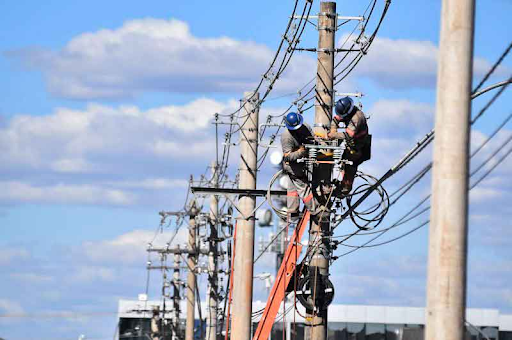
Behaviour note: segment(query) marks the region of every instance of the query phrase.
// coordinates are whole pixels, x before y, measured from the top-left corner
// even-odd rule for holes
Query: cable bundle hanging
[[[374,229],[381,224],[389,209],[390,204],[389,201],[389,196],[382,185],[377,186],[375,190],[379,198],[379,203],[377,203],[363,211],[358,211],[354,208],[352,208],[352,199],[353,199],[360,194],[365,192],[376,184],[378,180],[372,176],[359,171],[356,176],[356,178],[361,178],[364,182],[364,183],[355,188],[353,193],[347,197],[346,201],[350,212],[350,218],[356,227],[362,230],[370,230]]]

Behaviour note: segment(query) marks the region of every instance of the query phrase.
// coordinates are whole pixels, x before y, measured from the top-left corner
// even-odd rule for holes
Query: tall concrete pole
[[[207,311],[208,315],[206,323],[206,340],[216,340],[217,332],[217,323],[218,319],[217,315],[218,307],[218,277],[217,273],[218,245],[218,196],[212,194],[210,204],[210,225],[208,273],[208,298]],[[218,187],[218,167],[216,162],[213,162],[212,167],[212,175],[213,173],[212,183],[213,187]]]
[[[318,23],[319,36],[318,45],[318,54],[316,92],[315,118],[314,131],[325,136],[331,128],[333,96],[334,56],[336,21],[336,2],[321,2]],[[323,276],[329,276],[329,264],[330,250],[329,241],[326,237],[330,232],[330,212],[322,212],[312,218],[309,238],[311,244],[318,245],[313,251],[310,263],[310,277],[311,287],[319,287],[315,284]],[[306,329],[306,337],[311,340],[325,340],[327,336],[327,307],[315,311],[307,310],[310,320]],[[312,187],[315,191],[319,189],[324,196],[323,188],[330,186],[332,166],[325,164],[321,164],[314,170]],[[312,295],[323,294],[323,292],[314,291]],[[327,202],[322,202],[327,206]]]
[[[244,217],[240,216],[237,223],[237,229],[234,270],[233,318],[231,340],[251,340],[252,295],[253,291],[254,234],[255,224],[253,211],[256,205],[256,197],[249,195],[239,196],[238,207]],[[257,180],[258,138],[259,93],[246,92],[240,120],[241,129],[240,134],[240,144],[241,158],[239,172],[239,189],[255,189]]]
[[[178,340],[179,338],[180,311],[180,299],[181,301],[180,292],[180,272],[181,256],[177,252],[174,256],[173,286],[173,325],[172,340]]]
[[[444,0],[442,6],[438,71],[435,133],[430,227],[427,293],[426,340],[463,340],[465,331],[464,327],[466,291],[468,191],[469,146],[471,103],[470,99],[472,76],[474,19],[474,0]]]
[[[189,270],[187,280],[187,305],[186,328],[185,340],[194,340],[195,310],[196,276],[195,270],[197,262],[198,254],[193,253],[198,250],[196,246],[197,228],[195,218],[199,212],[194,201],[193,201],[189,210],[189,230],[188,247],[192,252],[188,258],[188,268]]]

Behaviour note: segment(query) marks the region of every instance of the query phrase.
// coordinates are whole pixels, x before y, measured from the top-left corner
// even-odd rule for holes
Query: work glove
[[[306,148],[302,145],[297,151],[299,155],[300,158],[305,157],[307,153]]]

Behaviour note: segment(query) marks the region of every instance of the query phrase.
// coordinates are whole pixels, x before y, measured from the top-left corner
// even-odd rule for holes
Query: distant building
[[[333,304],[329,308],[328,340],[422,340],[425,320],[425,308],[385,306],[347,305],[339,305]],[[466,313],[468,340],[512,340],[512,315],[505,315],[494,309],[477,309],[469,308]],[[137,301],[119,300],[119,332],[120,338],[128,336],[135,340],[148,339],[143,337],[143,332],[149,332],[151,309],[155,306],[163,307],[160,301]],[[300,307],[294,317],[291,307],[292,303],[287,301],[286,310],[290,309],[283,322],[282,315],[278,314],[272,333],[272,339],[283,339],[283,325],[286,339],[303,340],[305,331],[304,320],[301,315],[305,315],[304,309]],[[201,339],[201,330],[198,312],[196,309],[196,338]],[[265,302],[255,301],[253,305],[253,310],[258,311],[265,307]],[[202,317],[206,317],[205,303],[202,303]],[[255,330],[260,316],[255,316],[253,325]],[[137,331],[142,332],[140,337],[133,337]],[[184,319],[185,315],[183,312],[181,321],[184,328]],[[185,302],[183,301],[182,309],[185,313]],[[141,312],[145,310],[150,312]]]
[[[173,339],[170,324],[172,319],[171,314],[172,302],[167,301],[165,307],[162,301],[150,300],[120,300],[118,306],[118,327],[119,339],[140,340],[146,340],[151,339],[151,319],[153,316],[153,310],[158,308],[160,312],[160,317],[158,321],[161,329],[161,340],[169,340]],[[182,301],[181,306],[182,313],[180,323],[179,333],[178,338],[183,339],[185,331],[185,318],[186,308],[185,301]],[[196,309],[196,339],[203,339],[202,334],[204,334],[204,328],[201,328],[198,311]],[[207,315],[203,307],[202,316]]]

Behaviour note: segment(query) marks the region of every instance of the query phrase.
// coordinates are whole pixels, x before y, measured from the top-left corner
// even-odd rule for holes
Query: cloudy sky
[[[168,228],[155,234],[160,222],[158,211],[182,208],[190,175],[198,179],[215,157],[215,130],[212,122],[215,113],[229,113],[237,108],[244,91],[252,91],[272,60],[293,8],[294,1],[215,1],[134,1],[40,2],[21,0],[0,3],[0,26],[3,33],[0,42],[0,165],[0,337],[7,339],[76,339],[82,333],[90,339],[111,339],[115,331],[118,299],[134,299],[146,290],[146,243],[154,239],[164,244],[175,230]],[[412,1],[394,0],[373,45],[351,75],[337,86],[337,91],[364,92],[362,103],[374,137],[373,158],[361,170],[379,177],[433,127],[440,9],[440,1]],[[506,160],[472,191],[470,212],[468,306],[476,308],[493,308],[512,315],[512,254],[510,250],[512,209],[510,176],[512,161]],[[424,306],[428,227],[388,245],[364,249],[338,259],[331,270],[337,289],[335,303]],[[475,43],[474,80],[476,85],[509,44],[511,2],[507,0],[477,1]],[[295,55],[261,109],[262,120],[269,114],[280,114],[297,98],[297,92],[316,74],[315,54],[300,52]],[[510,95],[506,92],[472,128],[472,146],[477,148],[510,113]],[[393,207],[380,228],[389,227],[429,192],[429,175]],[[391,193],[432,160],[429,148],[400,173],[386,183],[386,189]],[[471,161],[474,170],[506,142],[512,132],[508,124]],[[361,15],[370,1],[338,0],[338,12],[343,15]],[[428,218],[428,212],[375,240],[386,241],[413,229]],[[487,84],[507,79],[512,72],[512,58],[508,57]],[[307,25],[299,47],[315,47],[317,40],[315,28]],[[262,167],[258,186],[264,189],[275,170],[267,159]],[[350,22],[339,29],[336,46],[341,46],[356,26]],[[160,275],[153,272],[149,287],[150,298],[159,298]],[[372,33],[385,1],[379,0],[367,31]],[[509,144],[471,179],[476,180],[510,148]],[[273,270],[272,256],[264,255],[268,261],[256,267],[256,272]],[[354,231],[348,222],[335,229],[337,236]],[[265,299],[264,284],[256,281],[255,298]],[[473,111],[479,111],[491,95],[474,100]],[[237,147],[233,148],[230,175],[236,174]],[[369,235],[347,241],[355,246],[369,240]],[[313,109],[304,114],[307,122],[313,123]],[[340,246],[336,252],[338,256],[351,249]],[[315,1],[311,14],[319,12],[319,2]],[[181,230],[176,241],[185,239]]]

